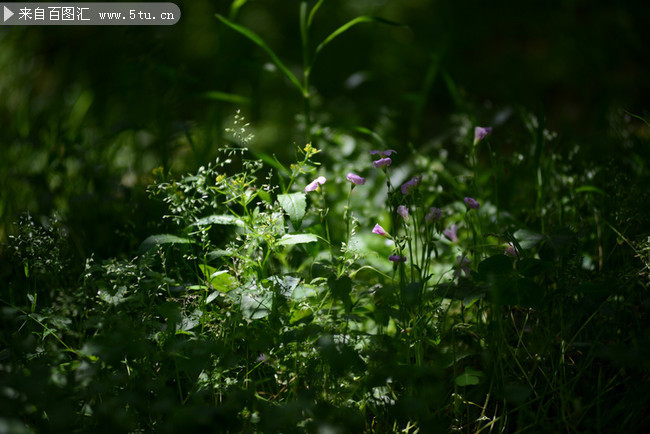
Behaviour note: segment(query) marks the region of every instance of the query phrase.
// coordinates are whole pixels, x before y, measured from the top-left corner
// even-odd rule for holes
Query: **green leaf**
[[[261,37],[252,31],[244,27],[234,23],[227,18],[217,13],[216,17],[223,23],[232,29],[244,36],[264,50],[268,53],[272,60],[276,65],[299,90],[303,95],[306,91],[295,76],[283,63]]]
[[[201,218],[191,225],[196,226],[205,226],[214,224],[219,225],[233,225],[241,227],[245,227],[244,221],[237,217],[232,215],[212,215]]]
[[[199,268],[208,282],[214,289],[224,293],[226,293],[234,289],[237,285],[237,280],[229,274],[227,270],[217,270],[216,268],[203,264],[198,264]]]
[[[455,378],[455,381],[457,385],[462,387],[471,385],[475,385],[479,384],[480,379],[483,375],[482,371],[477,371],[470,368],[466,368],[464,372]]]
[[[575,192],[578,193],[596,193],[605,196],[609,196],[606,192],[601,189],[594,186],[589,185],[585,185],[580,187],[576,188]]]
[[[278,245],[291,245],[309,243],[318,241],[318,236],[311,234],[286,234],[278,240]]]
[[[303,193],[294,193],[290,194],[280,194],[277,198],[280,205],[289,216],[293,225],[296,229],[300,227],[301,223],[306,211],[306,195]]]
[[[499,254],[487,258],[480,262],[478,266],[478,272],[481,279],[485,279],[492,275],[503,275],[512,272],[513,267],[512,260],[503,254]]]
[[[547,237],[539,233],[530,230],[524,229],[520,229],[514,233],[514,236],[520,245],[524,249],[529,249],[533,247],[541,241]]]
[[[203,98],[219,101],[237,104],[240,105],[250,105],[250,98],[242,95],[235,94],[218,91],[209,91],[202,94]]]
[[[330,43],[339,36],[358,24],[371,22],[380,23],[386,24],[394,26],[404,26],[402,25],[382,18],[366,16],[359,16],[349,21],[341,26],[324,39],[318,46],[315,51],[312,62],[312,66],[316,58],[319,53]]]
[[[138,248],[138,252],[142,253],[160,245],[165,244],[190,244],[194,242],[188,238],[184,238],[169,234],[159,234],[147,237]]]
[[[254,292],[242,293],[240,308],[241,307],[243,318],[254,319],[260,319],[269,315],[272,307],[272,294],[268,292],[260,294]]]

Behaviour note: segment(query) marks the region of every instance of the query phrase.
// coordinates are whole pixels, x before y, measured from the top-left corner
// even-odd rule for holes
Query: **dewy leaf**
[[[142,253],[154,247],[156,247],[162,244],[189,244],[194,242],[188,238],[184,238],[169,234],[159,234],[157,235],[152,235],[145,239],[139,247],[138,252]]]
[[[216,16],[219,20],[251,41],[267,52],[276,65],[300,91],[303,95],[305,92],[300,82],[295,76],[282,62],[273,51],[265,42],[262,38],[252,31],[244,27],[234,23],[222,15],[216,14]]]
[[[278,240],[278,245],[291,245],[309,243],[318,241],[318,236],[311,234],[286,234]]]
[[[279,204],[289,216],[295,229],[299,228],[306,211],[306,195],[303,193],[293,193],[291,194],[282,194],[277,197]]]
[[[359,16],[349,21],[341,26],[333,32],[319,44],[315,51],[312,61],[312,65],[315,60],[318,54],[331,42],[336,38],[351,28],[358,24],[363,23],[373,22],[386,24],[396,26],[404,26],[402,25],[382,18],[366,16]]]

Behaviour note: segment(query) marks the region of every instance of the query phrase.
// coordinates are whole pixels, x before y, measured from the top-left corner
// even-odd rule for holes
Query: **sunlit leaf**
[[[293,225],[296,229],[299,228],[306,211],[306,195],[303,193],[293,193],[291,194],[280,194],[277,198],[280,205],[289,216]]]
[[[184,238],[169,234],[159,234],[147,237],[138,248],[138,252],[142,253],[160,245],[165,244],[189,244],[194,242],[188,238]]]

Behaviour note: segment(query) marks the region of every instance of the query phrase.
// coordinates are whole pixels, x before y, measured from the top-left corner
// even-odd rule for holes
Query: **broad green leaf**
[[[309,243],[318,241],[318,236],[311,234],[286,234],[278,240],[278,245],[291,245]]]
[[[169,234],[159,234],[147,237],[138,248],[138,252],[142,253],[160,245],[165,244],[189,244],[194,242],[188,238],[184,238]]]
[[[237,282],[235,278],[229,274],[227,270],[218,270],[215,268],[208,265],[202,264],[198,264],[199,268],[203,274],[210,285],[215,289],[221,292],[227,293],[233,289],[237,286]]]
[[[214,224],[219,225],[233,225],[241,227],[245,227],[244,221],[234,215],[225,215],[212,215],[204,217],[198,220],[191,225],[196,226],[205,226]]]
[[[487,258],[480,262],[478,266],[478,272],[481,279],[487,279],[491,275],[502,275],[507,274],[511,272],[513,268],[512,260],[503,254],[499,254]]]
[[[290,322],[292,324],[294,324],[302,320],[308,319],[309,318],[313,315],[313,311],[309,308],[304,308],[306,309],[297,310],[299,309],[294,310],[291,315]]]
[[[306,211],[306,195],[303,193],[293,193],[291,194],[282,194],[277,197],[279,204],[289,216],[295,229],[299,228]]]
[[[315,51],[314,56],[312,61],[312,65],[316,58],[319,53],[330,43],[336,38],[351,28],[358,24],[362,23],[366,23],[373,22],[386,24],[396,26],[401,26],[403,25],[382,18],[366,16],[359,16],[349,21],[341,26],[324,39],[318,46]]]
[[[475,385],[479,384],[480,379],[483,375],[483,373],[479,371],[474,370],[470,368],[466,368],[465,372],[464,372],[455,378],[456,385],[463,387],[464,386]]]
[[[232,103],[240,105],[250,105],[250,98],[242,95],[235,94],[218,91],[209,91],[202,94],[203,97],[207,99],[219,101]]]
[[[303,95],[306,91],[299,81],[295,76],[283,63],[261,37],[252,31],[244,27],[234,23],[227,18],[219,14],[215,14],[217,18],[232,29],[244,36],[264,50],[268,53],[272,60],[276,65],[299,90]]]
[[[241,310],[244,318],[255,319],[260,319],[269,315],[272,307],[272,294],[268,292],[260,294],[252,292],[243,293],[241,299]]]
[[[539,233],[530,230],[524,229],[520,229],[515,232],[514,236],[520,245],[524,249],[529,249],[533,247],[541,241],[547,237]]]

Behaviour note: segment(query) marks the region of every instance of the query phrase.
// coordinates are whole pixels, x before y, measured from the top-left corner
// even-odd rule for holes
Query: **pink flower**
[[[386,157],[375,161],[373,161],[372,166],[375,168],[386,167],[391,165],[392,161],[390,158]]]
[[[465,196],[464,201],[466,205],[469,209],[479,209],[480,205],[474,198],[469,197],[466,197]]]
[[[397,213],[406,221],[408,221],[409,215],[409,208],[403,205],[399,205],[397,209]]]
[[[386,230],[381,226],[378,224],[376,224],[373,229],[372,232],[373,233],[380,235],[384,237],[390,237],[390,236]]]
[[[421,184],[422,176],[421,174],[420,176],[414,177],[405,183],[401,185],[401,190],[404,195],[408,194],[411,190]]]
[[[353,173],[348,173],[346,177],[349,181],[356,185],[361,185],[365,184],[366,180],[366,179]]]
[[[471,263],[471,260],[466,257],[457,256],[457,267],[456,278],[460,278],[461,272],[465,273],[465,277],[470,277],[471,271],[468,265]]]
[[[305,193],[311,192],[317,190],[319,186],[319,185],[323,185],[326,181],[326,177],[320,176],[317,178],[305,187]]]
[[[375,150],[371,150],[370,153],[372,155],[381,155],[387,157],[391,155],[393,153],[397,153],[397,151],[390,149],[388,150],[383,151]]]
[[[442,210],[438,208],[434,207],[431,207],[429,212],[425,216],[425,221],[427,222],[431,222],[432,220],[436,220],[436,221],[440,219],[442,215]]]
[[[510,256],[514,258],[518,258],[520,256],[519,255],[513,243],[511,242],[510,242],[504,252],[507,256]]]
[[[443,230],[443,235],[448,238],[451,242],[456,242],[458,241],[457,232],[458,228],[457,225],[452,225],[447,229]]]
[[[489,134],[493,133],[492,132],[492,127],[478,127],[478,125],[475,129],[474,146],[478,143]]]
[[[397,255],[390,255],[389,258],[389,260],[396,263],[401,262],[406,262],[407,260],[407,258],[403,256]]]

